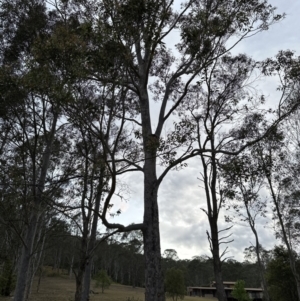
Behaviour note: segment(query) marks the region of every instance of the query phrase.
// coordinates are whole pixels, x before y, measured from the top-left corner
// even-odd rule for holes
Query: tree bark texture
[[[76,280],[76,284],[75,301],[81,301],[82,296],[83,288],[84,275],[86,266],[87,246],[87,234],[83,233],[82,235],[83,235],[81,243],[80,256],[80,263],[76,275],[75,273]]]
[[[143,232],[145,261],[146,266],[145,275],[145,301],[164,301],[164,285],[162,276],[161,265],[160,233],[159,228],[159,219],[157,199],[157,191],[155,175],[155,169],[156,167],[153,162],[145,162],[145,172],[144,183],[145,187],[144,196],[145,209],[144,214],[144,220],[145,228]]]
[[[216,286],[217,293],[217,297],[219,301],[227,301],[227,298],[223,283],[222,268],[222,263],[220,258],[219,237],[217,222],[217,220],[213,218],[209,218],[210,225],[211,231],[211,243],[212,247],[213,263],[214,271]]]
[[[156,162],[157,150],[159,138],[152,134],[150,110],[149,107],[149,96],[146,88],[147,79],[144,65],[140,61],[140,83],[139,85],[142,125],[143,145],[145,160],[143,171],[144,171],[144,217],[143,222],[144,226],[143,233],[145,263],[146,267],[145,272],[145,301],[165,301],[164,284],[162,275],[161,260],[160,238],[159,223],[158,196],[158,191],[159,185],[157,180],[156,167]]]

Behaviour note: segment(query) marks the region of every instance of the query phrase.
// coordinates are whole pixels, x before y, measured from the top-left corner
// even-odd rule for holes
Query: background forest
[[[299,153],[300,58],[293,50],[281,50],[275,57],[256,60],[246,53],[234,53],[236,46],[245,40],[266,31],[286,17],[266,0],[190,0],[180,4],[172,0],[12,0],[1,0],[0,6],[0,292],[3,296],[13,292],[15,301],[29,300],[34,278],[43,275],[43,266],[51,266],[55,274],[64,268],[76,282],[75,301],[89,300],[91,277],[104,269],[115,282],[145,287],[145,301],[165,301],[164,277],[172,267],[183,270],[186,285],[207,285],[215,279],[219,301],[227,301],[223,281],[243,279],[247,286],[263,286],[265,301],[289,300],[300,300],[299,247]],[[203,227],[209,246],[210,256],[195,257],[189,260],[180,260],[172,248],[161,253],[160,216],[161,209],[158,199],[161,185],[169,174],[175,175],[189,168],[189,164],[198,171],[190,176],[198,179],[206,204],[200,208],[208,221]],[[227,255],[236,223],[250,227],[253,243],[245,251],[246,260],[241,264]],[[140,222],[121,224],[117,218],[122,215],[122,203],[129,201],[133,187],[143,190],[138,204],[142,211]],[[259,228],[263,219],[269,220],[270,233],[278,239],[278,246],[271,250],[264,250]],[[264,84],[269,80],[277,83],[271,96],[265,90]],[[193,213],[184,211],[189,199],[183,199],[180,211],[186,219]],[[171,197],[168,201],[171,208],[175,201]]]

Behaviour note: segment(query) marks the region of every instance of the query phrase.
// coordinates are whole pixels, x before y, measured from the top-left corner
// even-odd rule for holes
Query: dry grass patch
[[[30,301],[70,301],[74,300],[75,290],[75,280],[74,278],[70,280],[67,276],[63,275],[56,277],[43,277],[41,281],[39,294],[36,292],[37,286],[37,280],[33,283],[32,293]],[[144,301],[144,288],[133,288],[130,286],[126,286],[118,284],[112,284],[109,289],[106,289],[102,295],[101,288],[94,288],[94,283],[93,281],[91,289],[99,294],[90,294],[90,301],[126,301],[130,298],[135,298],[131,300],[140,301]],[[217,300],[207,298],[193,297],[185,296],[184,301],[206,301]],[[0,296],[0,300],[12,300],[12,297],[2,298]],[[167,299],[167,301],[171,300],[173,299]]]

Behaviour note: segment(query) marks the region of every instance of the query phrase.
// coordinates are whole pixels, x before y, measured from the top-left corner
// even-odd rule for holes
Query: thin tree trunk
[[[44,189],[46,178],[47,171],[49,166],[55,134],[58,114],[55,112],[50,133],[48,139],[42,161],[39,179],[38,182],[35,199],[33,201],[33,209],[31,209],[31,215],[28,221],[28,226],[27,231],[22,249],[22,253],[19,267],[18,272],[16,288],[14,297],[14,301],[23,301],[26,296],[26,286],[28,273],[30,266],[32,253],[36,235],[36,231],[39,220],[39,214],[43,201],[42,196]]]
[[[215,281],[216,283],[217,297],[219,301],[227,301],[227,298],[226,293],[224,288],[222,272],[222,263],[220,258],[219,237],[217,222],[214,218],[210,218],[209,221],[210,221],[211,235],[211,242],[212,248],[213,262]]]
[[[86,257],[87,262],[86,263],[85,271],[84,272],[82,298],[81,296],[81,301],[89,301],[89,295],[91,278],[92,260],[93,258],[96,241],[97,230],[98,222],[98,213],[100,209],[100,205],[102,193],[103,179],[102,175],[100,175],[100,181],[98,186],[98,190],[95,202],[93,219],[91,231],[90,240],[88,245],[88,249]]]
[[[267,282],[265,278],[265,270],[263,265],[261,261],[259,250],[259,243],[258,236],[256,230],[253,232],[255,236],[256,241],[256,245],[255,247],[257,258],[260,274],[263,286],[263,290],[264,298],[265,301],[270,301],[270,299]]]
[[[69,276],[70,280],[72,278],[73,270],[74,259],[74,255],[73,253],[70,266]]]
[[[33,212],[30,220],[28,226],[26,236],[24,242],[25,243],[22,248],[22,252],[19,264],[18,274],[17,279],[16,288],[14,296],[14,301],[23,301],[25,297],[26,288],[28,272],[29,271],[32,252],[34,241],[36,230],[37,220],[37,216],[36,212]]]
[[[58,275],[59,274],[60,274],[61,259],[62,254],[62,250],[63,249],[59,248],[58,254],[56,267]]]
[[[260,246],[257,232],[255,228],[255,222],[252,216],[246,203],[245,204],[246,210],[249,221],[249,224],[252,231],[255,237],[255,243],[256,241],[255,248],[257,259],[259,270],[263,286],[264,294],[264,300],[266,301],[270,301],[270,298],[268,290],[267,282],[265,278],[265,270],[260,257],[259,246]]]
[[[43,272],[43,266],[45,255],[44,248],[46,237],[45,233],[43,236],[42,248],[41,249],[40,255],[38,261],[37,267],[36,271],[39,268],[40,271],[39,276],[37,288],[37,292],[39,292],[40,285],[41,279]]]
[[[211,169],[209,172],[207,162],[205,161],[205,157],[201,154],[201,159],[203,167],[203,179],[205,188],[207,204],[207,214],[210,226],[211,233],[209,237],[208,237],[213,258],[213,264],[215,280],[216,283],[217,297],[219,301],[227,301],[226,293],[224,288],[222,272],[222,263],[220,253],[220,245],[218,225],[218,220],[220,205],[217,196],[216,188],[217,174],[217,168],[216,163],[215,156],[216,155],[212,154],[211,159]],[[214,149],[213,142],[212,143],[212,149]]]

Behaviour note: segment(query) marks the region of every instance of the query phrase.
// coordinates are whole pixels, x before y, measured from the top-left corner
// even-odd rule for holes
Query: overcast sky
[[[171,172],[164,180],[159,191],[160,228],[161,238],[161,246],[162,254],[165,249],[176,249],[180,259],[188,259],[198,255],[210,255],[206,234],[206,230],[209,230],[207,218],[204,213],[200,208],[206,208],[204,192],[198,179],[201,165],[199,160],[193,159],[184,170]],[[267,31],[259,34],[245,41],[235,48],[234,53],[242,52],[247,54],[254,58],[259,60],[276,55],[279,50],[295,50],[298,55],[300,55],[300,0],[273,0],[268,2],[277,7],[279,13],[286,12],[286,18],[278,24],[276,24]],[[122,214],[118,217],[114,217],[114,222],[121,222],[126,224],[142,222],[143,216],[143,193],[141,184],[143,181],[142,174],[139,175],[136,174],[123,176],[123,180],[129,184],[131,191],[127,203],[123,201],[120,205],[122,209]],[[244,257],[243,253],[244,249],[254,243],[253,235],[248,226],[234,225],[231,232],[234,240],[229,246],[229,251],[227,255],[236,260],[242,261]],[[260,219],[258,226],[259,234],[263,247],[267,248],[272,248],[275,242],[273,229],[271,221]],[[270,97],[276,86],[276,82],[268,81],[261,87]],[[224,223],[224,218],[221,211],[220,218],[220,229],[229,225]]]

